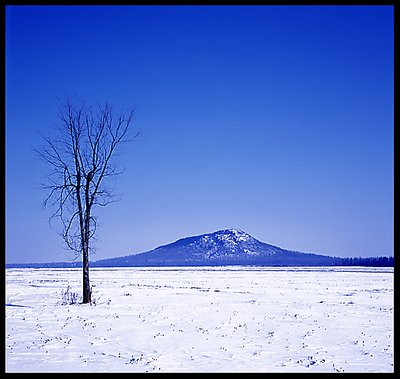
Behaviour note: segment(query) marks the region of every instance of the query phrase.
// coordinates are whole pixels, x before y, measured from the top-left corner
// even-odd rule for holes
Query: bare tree
[[[109,186],[110,178],[122,174],[123,171],[117,169],[113,162],[120,145],[136,138],[139,133],[129,137],[130,127],[133,120],[133,110],[116,112],[107,103],[94,109],[90,107],[75,104],[68,100],[60,107],[58,134],[56,138],[43,137],[44,143],[36,152],[41,160],[51,168],[42,187],[49,192],[44,200],[44,207],[51,206],[54,210],[49,221],[56,218],[61,222],[62,228],[61,235],[68,248],[74,251],[77,257],[82,255],[83,277],[83,303],[91,303],[91,290],[89,278],[89,254],[92,250],[92,240],[96,231],[96,218],[93,214],[93,207],[98,206],[103,207],[116,200],[113,189]]]

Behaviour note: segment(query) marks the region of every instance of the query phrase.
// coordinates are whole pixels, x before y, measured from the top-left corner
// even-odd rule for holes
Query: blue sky
[[[142,135],[125,150],[120,159],[126,171],[117,183],[121,201],[98,211],[99,225],[94,260],[145,251],[180,238],[228,228],[242,229],[262,241],[288,249],[340,256],[364,256],[393,255],[394,65],[394,42],[393,7],[386,6],[7,6],[6,15],[6,262],[37,262],[70,260],[74,254],[64,249],[61,238],[47,224],[50,211],[40,208],[45,193],[37,187],[46,169],[35,157],[32,149],[41,144],[40,133],[51,135],[57,123],[58,99],[74,96],[91,104],[108,101],[116,107],[134,107],[136,115],[134,125]]]

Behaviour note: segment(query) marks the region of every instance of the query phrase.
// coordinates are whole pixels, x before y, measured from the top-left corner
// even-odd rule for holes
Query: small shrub
[[[81,298],[77,292],[73,292],[70,290],[70,286],[68,285],[67,289],[65,291],[61,290],[62,300],[62,305],[68,305],[77,304],[75,303],[81,302],[82,299]]]

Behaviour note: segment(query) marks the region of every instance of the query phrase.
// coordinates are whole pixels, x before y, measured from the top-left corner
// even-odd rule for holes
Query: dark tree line
[[[345,266],[359,266],[382,267],[394,267],[394,257],[389,257],[381,256],[379,257],[359,257],[345,258],[341,258],[340,265]]]

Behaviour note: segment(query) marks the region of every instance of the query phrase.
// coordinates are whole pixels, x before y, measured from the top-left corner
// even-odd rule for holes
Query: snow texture
[[[393,372],[394,357],[393,352],[393,268],[330,267],[270,268],[232,266],[228,267],[130,268],[92,268],[91,275],[95,304],[79,304],[73,296],[80,296],[81,269],[6,269],[6,372]]]

